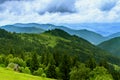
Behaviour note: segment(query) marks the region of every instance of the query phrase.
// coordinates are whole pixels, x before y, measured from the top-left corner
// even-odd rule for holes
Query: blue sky
[[[120,21],[120,0],[0,0],[0,25],[4,25],[18,23],[44,23],[61,24],[65,24],[63,23],[72,24],[89,23],[119,23]],[[99,29],[97,26],[93,26],[95,27],[85,27],[88,28],[93,29],[95,28],[97,32],[97,29]],[[78,29],[78,27],[77,27],[73,27],[71,28]],[[104,29],[108,29],[106,28],[104,27]],[[102,27],[101,30],[103,30]]]

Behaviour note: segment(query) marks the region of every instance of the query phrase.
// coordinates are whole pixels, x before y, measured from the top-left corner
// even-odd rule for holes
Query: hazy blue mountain
[[[12,25],[5,25],[7,26],[2,26],[1,28],[6,30],[10,32],[23,33],[41,33],[45,31],[45,30],[39,28],[33,27],[23,27],[25,26],[21,27],[20,27]]]
[[[78,36],[83,38],[87,40],[93,44],[98,44],[105,40],[106,38],[99,34],[85,29],[81,30],[78,30],[74,31],[74,35],[75,34]]]
[[[105,40],[106,40],[106,38],[99,34],[92,31],[86,30],[87,29],[76,30],[63,26],[58,26],[50,24],[44,24],[30,23],[26,24],[16,23],[18,24],[10,25],[2,26],[2,28],[8,31],[15,32],[19,32],[20,34],[20,32],[24,33],[22,32],[27,33],[39,33],[43,32],[47,30],[51,30],[57,28],[57,29],[61,29],[67,32],[72,35],[76,35],[80,37],[85,39],[93,44],[97,45],[98,44]]]
[[[31,23],[21,24],[23,23],[18,23],[14,24],[14,26],[23,27],[35,27],[40,28],[45,30],[49,30],[57,28],[55,27],[57,26],[50,24],[43,24]]]
[[[111,35],[108,36],[109,39],[117,37],[120,37],[120,32],[116,32],[118,33],[115,33]]]
[[[86,29],[76,30],[72,29],[62,26],[53,26],[56,28],[61,29],[67,32],[72,35],[76,35],[84,39],[85,39],[93,44],[97,45],[98,44],[106,40],[106,37],[103,36],[99,34],[92,31],[90,31]]]
[[[115,37],[117,38],[113,38],[104,42],[103,42],[97,46],[99,46],[99,47],[112,53],[117,56],[120,56],[120,37]]]
[[[120,32],[120,23],[79,23],[77,24],[64,24],[62,25],[68,26],[73,29],[78,29],[76,30],[82,29],[86,29],[100,34],[106,36],[110,35],[117,32]]]

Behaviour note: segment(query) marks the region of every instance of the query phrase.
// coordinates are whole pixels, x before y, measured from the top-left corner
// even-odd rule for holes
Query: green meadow
[[[10,70],[9,70],[6,68],[4,68],[0,67],[0,80],[51,80],[53,79],[46,78],[35,76],[34,76],[27,74],[17,72]]]

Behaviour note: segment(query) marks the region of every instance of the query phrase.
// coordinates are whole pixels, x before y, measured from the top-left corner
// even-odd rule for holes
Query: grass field
[[[8,70],[5,68],[0,67],[0,80],[51,80],[53,79],[39,77],[26,74],[13,71],[9,70]]]

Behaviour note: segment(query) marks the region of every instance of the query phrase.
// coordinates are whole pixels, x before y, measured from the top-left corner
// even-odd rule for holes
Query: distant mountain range
[[[120,23],[75,23],[75,24],[69,23],[69,24],[62,24],[62,25],[64,25],[69,27],[72,28],[73,30],[74,28],[78,30],[80,30],[80,29],[85,29],[96,32],[95,32],[105,36],[107,36],[117,32],[120,32]],[[61,24],[60,25],[61,25]]]
[[[6,30],[10,32],[23,33],[42,33],[48,30],[57,29],[55,28],[60,29],[61,29],[72,35],[76,35],[84,39],[85,39],[93,44],[97,45],[104,41],[108,40],[112,38],[120,36],[120,33],[116,33],[109,36],[105,37],[99,34],[92,31],[87,30],[85,29],[77,30],[71,29],[67,27],[63,26],[58,26],[51,24],[44,24],[30,23],[26,24],[16,23],[18,24],[8,25],[2,26],[1,28]]]
[[[13,25],[5,25],[7,26],[2,26],[1,28],[6,30],[10,32],[23,33],[41,33],[45,31],[45,30],[35,27],[30,26],[29,28],[29,26],[23,27],[21,27]]]

